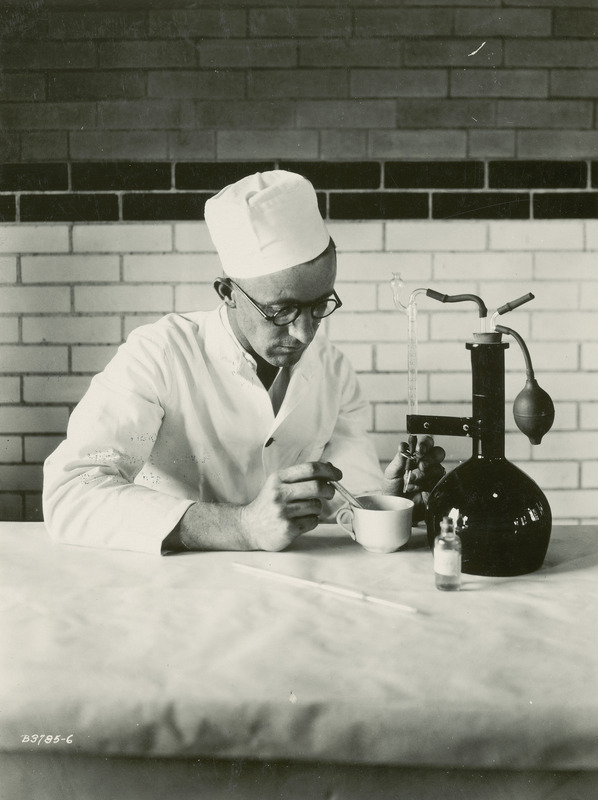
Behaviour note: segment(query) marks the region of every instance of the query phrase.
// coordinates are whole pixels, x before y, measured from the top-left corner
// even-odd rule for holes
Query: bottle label
[[[458,551],[450,550],[443,550],[436,548],[434,555],[434,568],[435,572],[441,575],[451,576],[455,576],[459,575],[461,570],[460,559],[460,554]]]

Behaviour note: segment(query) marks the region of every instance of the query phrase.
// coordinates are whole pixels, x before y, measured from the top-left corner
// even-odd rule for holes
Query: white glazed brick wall
[[[475,293],[483,297],[490,310],[531,290],[536,300],[500,319],[520,332],[528,343],[539,383],[552,395],[556,408],[556,424],[536,448],[515,427],[509,405],[524,383],[524,361],[514,340],[506,354],[507,455],[542,486],[550,501],[555,519],[561,522],[597,522],[598,513],[598,221],[574,221],[476,222],[341,222],[328,224],[339,251],[338,290],[345,307],[325,323],[329,336],[350,356],[371,406],[371,431],[382,462],[389,461],[403,435],[407,408],[407,318],[394,307],[389,281],[394,270],[405,280],[405,300],[414,288],[431,287],[443,293]],[[219,266],[203,223],[1,225],[0,235],[0,517],[39,519],[42,462],[64,435],[70,411],[82,395],[94,373],[102,369],[131,330],[170,311],[213,308],[216,298],[211,285]],[[420,295],[418,303],[419,411],[464,415],[469,414],[471,383],[469,356],[463,344],[479,326],[473,304],[443,305]],[[470,454],[470,440],[443,437],[449,467]]]

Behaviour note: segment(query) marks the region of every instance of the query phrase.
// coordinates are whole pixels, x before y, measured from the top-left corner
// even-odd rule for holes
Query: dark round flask
[[[466,345],[471,352],[472,364],[473,450],[472,457],[445,475],[430,494],[426,517],[428,542],[431,548],[440,530],[440,523],[446,515],[452,518],[462,542],[462,569],[463,573],[489,576],[511,576],[529,573],[540,568],[547,552],[552,526],[552,515],[546,496],[531,478],[504,457],[504,407],[504,351],[508,345],[500,341],[478,342],[474,341]]]

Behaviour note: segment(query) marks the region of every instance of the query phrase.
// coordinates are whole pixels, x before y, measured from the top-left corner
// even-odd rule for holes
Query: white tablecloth
[[[511,578],[484,578],[465,575],[461,593],[436,591],[424,530],[416,530],[408,547],[391,555],[370,555],[335,526],[321,526],[283,553],[189,553],[164,557],[52,545],[41,523],[0,523],[1,585],[0,751],[30,753],[279,760],[416,767],[575,770],[598,770],[598,531],[590,526],[555,528],[544,567],[534,574]],[[318,581],[331,581],[419,608],[419,614],[406,614],[240,573],[231,566],[236,561]],[[33,744],[22,739],[38,734],[72,738],[72,742]]]

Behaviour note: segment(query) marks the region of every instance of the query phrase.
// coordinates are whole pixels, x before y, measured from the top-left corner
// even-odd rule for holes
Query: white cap
[[[224,272],[232,278],[252,278],[277,272],[312,260],[321,254],[328,246],[330,238],[319,211],[314,186],[302,176],[283,169],[250,175],[226,187],[206,202],[204,214],[210,235],[219,255]]]

